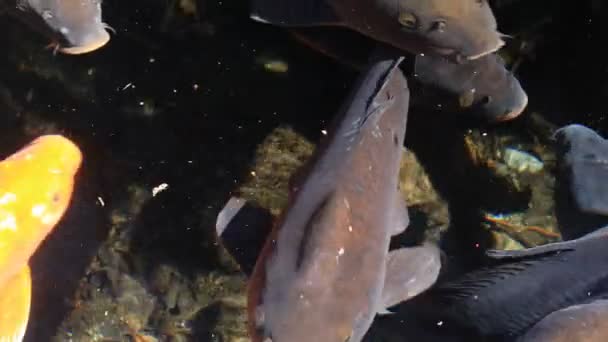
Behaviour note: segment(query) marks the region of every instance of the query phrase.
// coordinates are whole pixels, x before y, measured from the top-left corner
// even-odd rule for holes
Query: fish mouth
[[[504,115],[503,115],[496,120],[498,122],[504,122],[509,121],[517,117],[521,114],[522,114],[525,109],[527,106],[528,102],[528,98],[527,94],[524,94],[524,98],[522,102],[522,105],[515,109],[508,112]]]
[[[466,55],[462,52],[458,52],[458,49],[456,48],[445,47],[436,45],[430,45],[429,50],[442,56],[456,63],[461,64],[481,58],[485,56],[496,52],[502,48],[506,44],[500,37],[496,44],[490,48],[478,53],[470,55]]]
[[[499,40],[495,46],[489,49],[477,54],[467,56],[463,56],[465,60],[472,61],[493,53],[501,49],[505,44],[505,42],[501,39],[499,39]]]
[[[108,43],[110,39],[110,35],[104,28],[97,37],[93,40],[86,44],[82,45],[71,46],[65,47],[60,47],[59,51],[66,54],[75,55],[83,54],[87,53],[92,52],[102,47]]]

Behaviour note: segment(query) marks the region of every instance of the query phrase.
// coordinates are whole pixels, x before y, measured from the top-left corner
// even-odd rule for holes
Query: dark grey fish
[[[503,61],[497,54],[490,54],[466,63],[456,64],[440,57],[419,54],[414,56],[406,56],[406,61],[412,61],[401,65],[404,72],[414,75],[410,78],[415,96],[413,101],[416,106],[442,111],[461,112],[472,114],[490,122],[511,120],[521,114],[527,106],[528,98],[519,81],[505,66]],[[299,28],[290,30],[300,42],[334,59],[355,69],[360,70],[364,67],[372,52],[380,47],[378,43],[354,32],[332,28],[304,29]]]
[[[458,101],[460,108],[470,108],[472,112],[490,121],[507,121],[513,119],[521,114],[527,106],[528,98],[520,83],[514,75],[505,68],[503,60],[497,54],[492,54],[461,64],[454,64],[442,58],[429,55],[417,55],[415,60],[414,75],[417,80],[426,85],[430,85],[448,94],[458,94]],[[449,100],[454,97],[446,96],[442,98]]]
[[[553,313],[549,315],[529,330],[524,336],[517,340],[518,342],[605,342],[608,338],[608,300],[598,300],[585,304],[572,306]]]
[[[579,209],[590,214],[608,215],[608,142],[593,130],[582,125],[574,124],[558,129],[554,136],[558,147],[560,167],[565,174],[564,180],[568,182],[570,191]]]
[[[43,24],[50,32],[53,38],[58,40],[55,43],[58,51],[68,54],[81,54],[94,51],[106,45],[110,38],[108,31],[109,26],[102,21],[101,0],[4,0],[12,9],[9,13],[27,23],[39,27]]]
[[[281,26],[293,27],[322,26],[326,25],[347,27],[362,34],[405,51],[417,54],[423,53],[446,57],[457,62],[476,59],[496,51],[504,45],[502,34],[498,32],[495,18],[489,5],[486,0],[304,0],[252,0],[251,17],[255,20]]]
[[[248,284],[248,302],[250,333],[253,341],[296,342],[306,341],[353,342],[361,341],[377,313],[385,313],[387,308],[416,295],[435,283],[440,267],[440,256],[437,246],[426,245],[389,251],[391,237],[405,230],[409,223],[407,209],[398,188],[398,178],[408,112],[409,96],[406,80],[398,69],[399,61],[384,60],[375,63],[363,73],[325,139],[304,169],[301,180],[294,182],[289,203],[272,231],[260,253]],[[218,217],[217,230],[223,240],[225,230],[244,203],[232,198]]]
[[[534,325],[552,313],[574,305],[583,304],[596,299],[600,299],[608,294],[608,248],[608,226],[575,240],[550,244],[523,250],[509,251],[490,250],[486,253],[498,264],[468,273],[460,279],[440,285],[427,293],[435,307],[445,308],[445,311],[438,313],[437,319],[441,319],[476,332],[479,337],[510,341],[523,334]]]

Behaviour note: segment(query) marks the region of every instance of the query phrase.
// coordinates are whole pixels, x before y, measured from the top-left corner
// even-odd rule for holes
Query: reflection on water
[[[104,3],[104,18],[116,31],[108,45],[89,55],[66,56],[44,49],[47,41],[15,20],[2,16],[0,41],[6,52],[0,55],[0,108],[4,122],[0,127],[0,151],[4,157],[37,135],[59,132],[79,144],[85,156],[71,206],[65,218],[32,259],[34,299],[26,341],[45,341],[54,336],[57,341],[245,341],[245,277],[216,241],[214,226],[217,213],[236,190],[277,212],[285,203],[288,176],[306,159],[355,79],[356,72],[297,43],[285,30],[249,21],[245,2],[134,1]],[[603,101],[608,90],[605,53],[597,48],[606,38],[600,24],[607,7],[595,1],[557,5],[552,1],[541,1],[532,8],[525,1],[494,1],[501,31],[517,35],[504,52],[531,99],[527,112],[515,121],[487,127],[465,116],[411,110],[406,144],[413,153],[406,160],[401,182],[409,202],[415,239],[441,239],[450,262],[445,278],[476,267],[479,256],[486,247],[520,248],[557,240],[554,204],[555,155],[549,138],[555,128],[570,122],[586,124],[603,134],[607,133]],[[369,341],[393,341],[403,334],[385,319],[370,332]],[[153,194],[153,189],[166,183],[164,190]]]

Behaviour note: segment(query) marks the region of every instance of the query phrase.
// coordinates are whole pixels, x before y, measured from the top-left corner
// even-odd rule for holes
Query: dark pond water
[[[250,21],[246,1],[196,1],[196,15],[188,14],[178,5],[184,1],[136,1],[104,1],[104,20],[117,31],[108,45],[93,53],[79,56],[56,55],[44,48],[48,40],[13,18],[0,16],[0,104],[0,153],[5,157],[40,134],[59,132],[77,143],[85,155],[69,212],[32,259],[34,299],[26,341],[205,341],[245,341],[245,278],[215,240],[215,217],[229,197],[250,180],[261,142],[278,127],[291,127],[293,137],[276,149],[296,154],[291,145],[316,143],[355,80],[357,72],[298,43],[286,30]],[[495,243],[487,229],[483,229],[479,212],[525,211],[533,193],[552,215],[551,193],[533,190],[553,186],[550,160],[542,177],[522,178],[527,190],[511,194],[493,174],[471,162],[471,153],[486,159],[509,144],[545,157],[547,129],[575,122],[589,126],[607,135],[608,51],[604,47],[608,32],[601,23],[608,19],[608,7],[600,1],[493,1],[501,31],[515,36],[505,50],[517,65],[516,73],[530,99],[527,111],[514,121],[491,126],[462,115],[411,110],[406,145],[415,153],[438,195],[433,201],[449,205],[449,229],[441,227],[447,257],[454,262],[448,273],[457,273],[476,266],[481,248]],[[372,329],[370,341],[393,341],[403,334],[389,324],[386,329]],[[428,205],[412,209],[414,221],[429,222]],[[289,67],[285,72],[271,72],[266,66],[271,62]],[[152,189],[166,183],[167,189],[152,197]],[[475,147],[473,152],[463,143],[467,136]],[[283,193],[285,175],[277,175]],[[272,188],[272,181],[255,186]]]

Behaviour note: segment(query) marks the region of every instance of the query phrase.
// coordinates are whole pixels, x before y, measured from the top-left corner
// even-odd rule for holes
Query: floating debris
[[[255,62],[263,67],[266,71],[274,73],[284,73],[288,72],[289,67],[288,62],[280,58],[261,55],[263,56],[257,56]]]
[[[168,184],[167,183],[163,183],[157,186],[152,189],[152,196],[154,197],[159,193],[166,190],[168,188]]]

